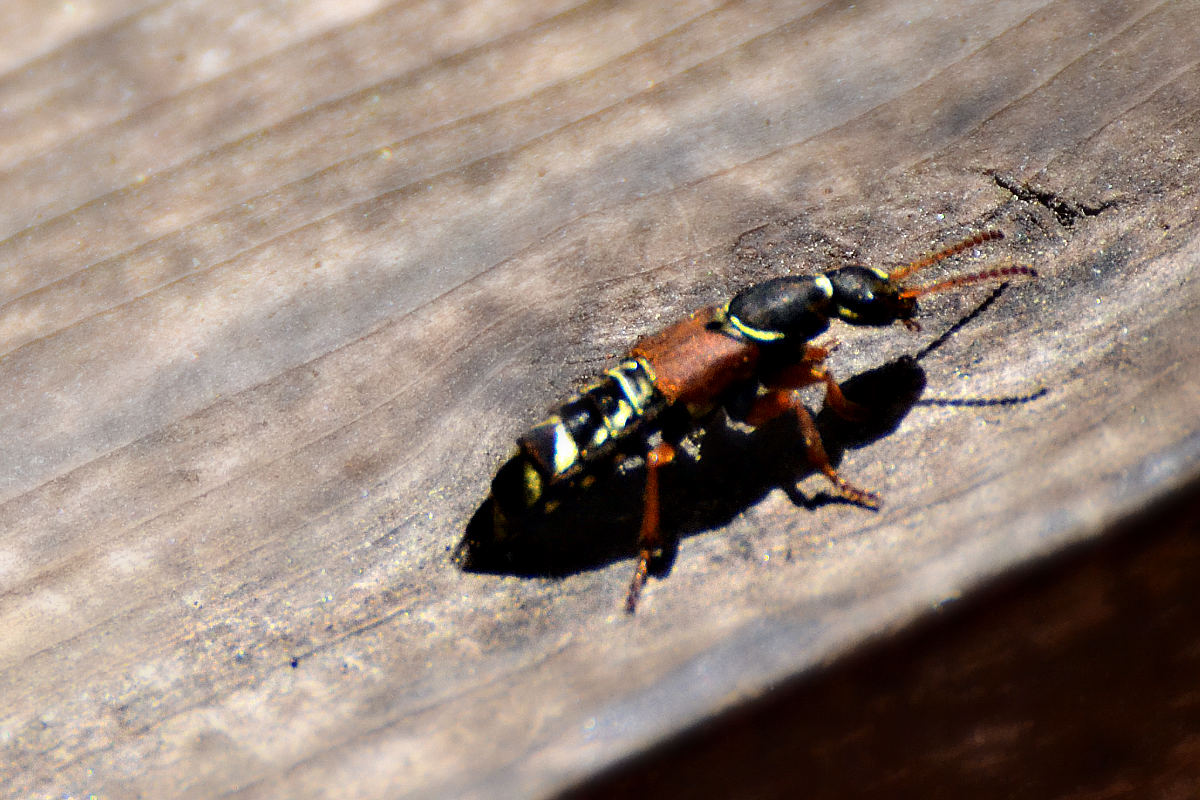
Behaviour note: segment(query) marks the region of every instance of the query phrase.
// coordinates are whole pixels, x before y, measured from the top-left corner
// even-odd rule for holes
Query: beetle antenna
[[[916,260],[889,273],[889,280],[896,282],[922,269],[986,242],[1002,239],[1004,235],[1000,230],[988,230],[975,235]]]
[[[918,287],[902,290],[899,296],[903,298],[914,298],[926,295],[943,292],[960,286],[1016,276],[1028,276],[1034,278],[1038,277],[1036,270],[1027,266],[1010,266],[997,268],[955,277],[923,287]]]

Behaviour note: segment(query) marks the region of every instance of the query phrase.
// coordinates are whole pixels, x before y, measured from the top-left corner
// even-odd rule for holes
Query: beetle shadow
[[[706,424],[697,449],[681,448],[675,462],[660,472],[661,523],[664,551],[651,563],[650,573],[661,578],[670,571],[680,539],[722,527],[777,488],[783,488],[796,505],[812,510],[830,503],[851,502],[825,491],[806,497],[795,484],[814,472],[806,457],[803,437],[793,415],[785,415],[748,432],[730,421],[719,411]],[[466,572],[534,577],[561,577],[598,568],[636,556],[645,478],[639,458],[604,473],[601,469],[595,486],[566,497],[560,507],[504,541],[498,541],[493,527],[490,497],[474,513],[453,556]],[[893,433],[925,388],[925,374],[914,357],[906,356],[851,378],[841,384],[844,394],[867,411],[863,421],[844,421],[827,407],[814,417],[830,461],[836,467],[846,450],[864,446]]]

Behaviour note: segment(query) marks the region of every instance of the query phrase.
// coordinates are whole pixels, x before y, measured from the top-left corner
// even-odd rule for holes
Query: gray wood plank
[[[94,4],[91,25],[23,3],[6,12],[31,40],[0,66],[0,387],[0,783],[10,796],[529,796],[549,793],[971,591],[990,578],[1091,537],[1197,474],[1197,204],[1200,16],[1196,2],[689,2],[229,3]],[[732,434],[695,468],[729,490],[716,500],[675,487],[683,538],[669,578],[652,582],[635,619],[619,613],[632,562],[620,559],[555,580],[460,573],[448,556],[516,435],[640,336],[766,275],[820,270],[848,260],[894,265],[984,226],[1006,231],[985,261],[1035,264],[1043,278],[1017,286],[921,364],[926,398],[1048,393],[1015,407],[957,408],[919,402],[840,450],[842,472],[885,496],[879,513],[837,503],[808,508],[758,480],[753,447]],[[842,330],[832,368],[848,379],[918,350],[987,295],[981,289],[928,300],[923,332]],[[637,515],[635,489],[607,510],[618,533]],[[810,476],[799,483],[806,497],[824,488]]]

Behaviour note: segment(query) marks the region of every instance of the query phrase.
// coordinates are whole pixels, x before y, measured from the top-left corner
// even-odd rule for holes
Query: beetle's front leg
[[[768,389],[797,389],[817,383],[823,383],[826,389],[825,402],[840,418],[853,422],[862,422],[870,416],[864,407],[847,399],[830,371],[824,364],[825,359],[838,347],[837,340],[831,340],[820,345],[805,345],[805,353],[797,363],[784,368],[764,382]]]
[[[855,487],[840,476],[830,462],[819,432],[810,412],[803,404],[798,392],[793,389],[771,389],[756,399],[746,419],[747,423],[755,427],[790,411],[795,415],[804,439],[806,455],[811,465],[824,474],[841,496],[852,502],[871,508],[878,508],[881,499],[875,492]]]

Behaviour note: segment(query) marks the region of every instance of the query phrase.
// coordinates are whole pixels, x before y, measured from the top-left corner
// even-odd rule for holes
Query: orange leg
[[[756,426],[789,411],[796,415],[804,440],[807,457],[811,465],[823,473],[841,496],[853,502],[876,509],[881,501],[876,493],[855,487],[842,478],[831,464],[816,425],[810,413],[801,401],[797,391],[790,389],[774,389],[757,399],[746,420],[750,424]]]
[[[660,524],[660,506],[658,470],[675,459],[675,448],[663,441],[648,452],[645,459],[646,479],[644,494],[644,510],[638,539],[639,553],[638,560],[625,603],[625,612],[631,614],[635,612],[637,603],[646,581],[651,560],[662,555],[662,544]]]
[[[838,345],[835,339],[823,345],[808,345],[803,358],[796,364],[784,370],[772,380],[768,388],[775,389],[797,389],[816,383],[824,383],[826,388],[825,403],[840,417],[848,421],[856,422],[865,420],[869,416],[863,407],[847,399],[836,381],[823,362]]]
[[[816,366],[812,368],[813,376],[824,382],[826,387],[825,402],[840,418],[852,422],[863,422],[870,416],[862,406],[847,399],[844,395],[839,385],[825,366]]]

